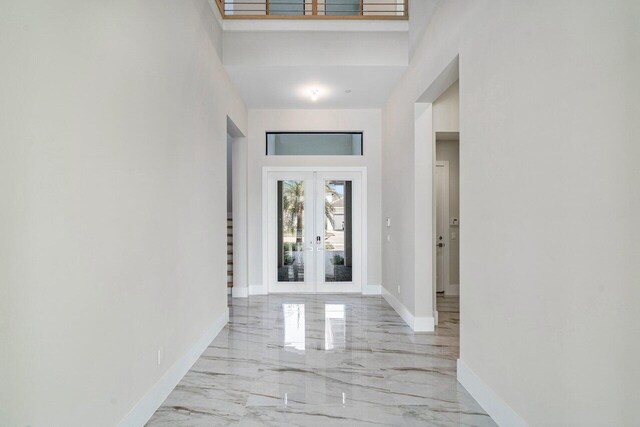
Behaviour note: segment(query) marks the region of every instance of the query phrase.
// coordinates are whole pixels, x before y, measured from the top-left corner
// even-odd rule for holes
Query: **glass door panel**
[[[362,232],[361,175],[356,172],[318,172],[315,177],[316,187],[315,227],[316,231],[316,292],[336,293],[341,292],[361,292],[361,272],[362,268],[361,255]]]
[[[305,214],[305,185],[304,180],[277,180],[278,205],[277,242],[278,247],[277,266],[277,282],[304,282],[305,252],[304,218]]]
[[[266,227],[267,233],[264,250],[267,262],[262,266],[268,292],[301,292],[305,293],[314,291],[314,219],[314,172],[270,172],[267,176],[264,198],[266,202]]]
[[[352,241],[352,181],[338,180],[325,181],[323,201],[324,205],[324,275],[325,282],[352,282],[353,278],[352,271],[353,262]]]

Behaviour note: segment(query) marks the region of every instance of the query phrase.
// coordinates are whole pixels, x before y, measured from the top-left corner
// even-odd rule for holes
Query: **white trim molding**
[[[435,321],[434,317],[416,317],[393,295],[389,292],[386,288],[382,287],[382,295],[384,298],[401,317],[414,332],[431,332],[435,331]]]
[[[524,419],[519,415],[486,384],[462,359],[457,359],[457,380],[471,395],[499,426],[520,427],[527,427],[528,425]]]
[[[214,321],[203,335],[191,348],[188,352],[175,362],[165,373],[161,378],[140,400],[118,424],[118,427],[137,427],[145,425],[155,412],[161,405],[201,355],[229,321],[229,310],[225,307],[225,312],[218,318]]]
[[[233,286],[232,289],[232,297],[235,298],[247,298],[249,294],[248,289],[246,286]]]
[[[411,328],[416,332],[431,332],[435,331],[435,321],[434,317],[414,317],[414,324]]]

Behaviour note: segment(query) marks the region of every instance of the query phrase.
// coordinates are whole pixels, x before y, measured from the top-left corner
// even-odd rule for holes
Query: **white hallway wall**
[[[0,205],[0,342],[0,426],[115,426],[182,356],[227,312],[226,288],[225,151],[227,113],[240,126],[246,129],[246,110],[220,64],[221,32],[206,0],[118,0],[105,2],[20,0],[0,3]],[[164,347],[163,363],[157,366],[157,348]]]
[[[380,214],[381,196],[380,190],[381,164],[381,110],[249,110],[248,159],[248,213],[249,285],[255,289],[262,288],[265,283],[262,273],[262,170],[264,166],[316,166],[320,167],[333,166],[367,166],[368,192],[368,220],[367,224],[368,254],[368,285],[380,285],[381,280],[380,257],[380,238],[381,218]],[[265,156],[265,135],[267,131],[364,131],[364,156]]]
[[[407,73],[391,95],[383,112],[383,216],[396,217],[393,241],[383,246],[383,285],[413,311],[422,303],[413,299],[417,285],[430,287],[432,283],[413,283],[408,275],[401,295],[391,285],[399,267],[412,272],[414,240],[431,237],[414,235],[413,167],[414,145],[414,103],[456,55],[460,54],[461,222],[461,360],[529,425],[633,425],[633,411],[638,404],[640,320],[636,307],[640,287],[640,230],[636,223],[640,210],[637,186],[640,181],[639,94],[640,3],[633,1],[450,1],[438,11],[418,48]]]
[[[455,82],[433,102],[433,132],[459,132],[459,82]]]

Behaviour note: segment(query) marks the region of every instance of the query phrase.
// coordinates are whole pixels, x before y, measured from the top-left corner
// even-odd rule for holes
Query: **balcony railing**
[[[408,0],[216,0],[221,13],[225,19],[356,19],[374,20],[397,19],[408,19]]]

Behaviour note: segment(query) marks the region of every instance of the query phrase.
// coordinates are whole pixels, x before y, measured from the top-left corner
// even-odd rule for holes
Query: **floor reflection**
[[[284,349],[292,349],[300,351],[304,351],[306,342],[305,319],[305,304],[283,304],[284,330]]]
[[[325,350],[340,349],[344,349],[346,344],[346,333],[345,310],[345,304],[325,304]]]

